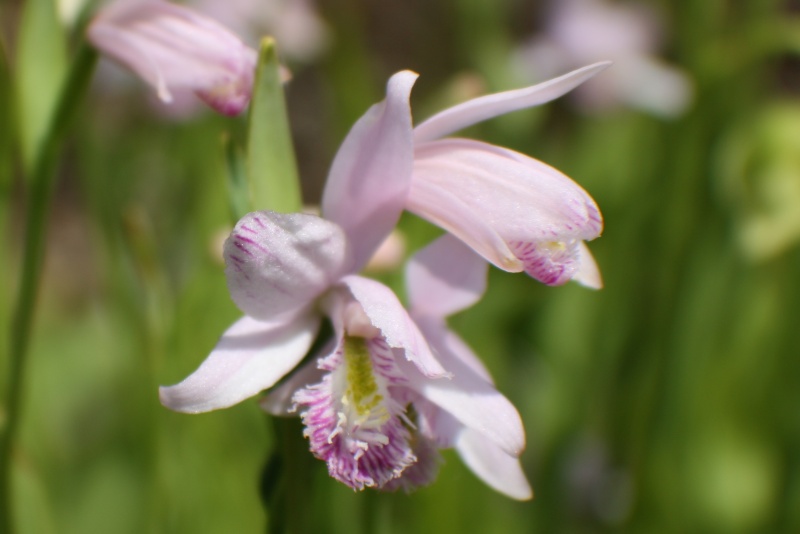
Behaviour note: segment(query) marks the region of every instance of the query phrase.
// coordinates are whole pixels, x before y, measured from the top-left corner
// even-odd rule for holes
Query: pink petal
[[[611,62],[600,62],[576,70],[562,76],[530,87],[483,96],[449,108],[437,114],[418,125],[414,130],[414,142],[420,143],[434,140],[453,133],[479,122],[510,112],[542,104],[560,97],[609,66]]]
[[[121,0],[100,11],[88,30],[88,38],[99,51],[130,69],[154,87],[163,102],[172,102],[171,89],[190,89],[221,114],[236,115],[247,106],[250,99],[257,56],[256,52],[243,44],[240,39],[216,22],[186,7],[167,2],[151,0]]]
[[[509,454],[519,455],[525,447],[525,436],[521,419],[515,407],[487,381],[448,350],[448,345],[443,342],[447,330],[442,326],[430,329],[431,324],[425,322],[426,328],[424,334],[447,370],[453,372],[450,379],[433,379],[420,375],[404,361],[399,361],[398,364],[409,380],[409,387],[417,391],[428,400],[454,416],[460,423],[481,433]]]
[[[303,312],[345,272],[349,269],[352,263],[344,233],[337,225],[315,216],[297,213],[290,214],[262,211],[248,214],[239,221],[224,246],[227,281],[232,298],[244,313],[257,319],[270,321],[288,318]]]
[[[409,301],[413,316],[424,315],[443,318],[470,307],[478,301],[485,291],[488,264],[469,247],[451,235],[446,234],[415,254],[408,263],[406,269],[406,282]]]
[[[407,208],[411,211],[449,231],[499,268],[514,272],[525,269],[547,283],[562,283],[577,271],[577,253],[573,243],[597,237],[602,229],[602,218],[594,201],[580,186],[552,167],[514,151],[476,141],[463,139],[447,139],[421,144],[416,150],[413,179]]]
[[[356,271],[360,270],[395,226],[404,207],[411,177],[413,150],[409,100],[410,92],[417,75],[409,71],[403,71],[394,75],[388,82],[386,100],[371,107],[353,127],[337,153],[329,175],[322,201],[322,212],[325,218],[341,225],[353,245]]]
[[[435,350],[441,352],[446,352],[459,360],[478,376],[490,384],[494,384],[494,380],[483,362],[474,352],[464,340],[453,331],[448,328],[445,320],[432,317],[420,317],[416,315],[412,315],[419,328],[426,336],[430,335],[433,342],[429,338],[429,343],[436,343]]]
[[[574,277],[578,273],[580,266],[580,260],[577,240],[571,239],[567,241],[540,242],[534,241],[517,241],[509,243],[516,256],[523,262],[525,273],[545,284],[553,286],[563,285]]]
[[[533,493],[523,471],[518,458],[507,453],[479,432],[469,429],[465,429],[457,436],[455,447],[464,463],[484,482],[497,491],[517,500],[528,500],[533,497]]]
[[[160,402],[172,410],[189,413],[199,413],[229,407],[272,386],[301,361],[311,346],[319,326],[320,317],[310,313],[287,323],[264,323],[246,316],[235,323],[226,331],[210,355],[195,372],[178,384],[160,388]]]
[[[311,450],[316,457],[325,461],[331,476],[356,490],[372,487],[380,488],[403,474],[417,459],[412,449],[411,431],[404,413],[407,404],[394,396],[392,386],[401,375],[396,369],[394,351],[380,338],[340,337],[334,353],[318,361],[318,368],[327,371],[319,382],[298,390],[293,396],[293,401],[304,409],[300,416],[306,428],[303,435],[309,439]]]
[[[363,309],[364,313],[373,327],[378,329],[388,345],[393,348],[403,350],[406,359],[414,364],[415,368],[425,376],[430,377],[439,377],[448,376],[448,373],[437,360],[419,329],[404,308],[391,289],[375,281],[358,276],[347,276],[342,279],[342,285],[347,288],[352,296]]]

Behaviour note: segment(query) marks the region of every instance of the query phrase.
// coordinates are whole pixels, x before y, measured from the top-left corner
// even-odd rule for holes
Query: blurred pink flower
[[[236,116],[246,108],[250,100],[257,57],[256,52],[243,44],[240,39],[216,22],[188,8],[160,0],[120,0],[99,11],[88,30],[88,38],[101,53],[127,67],[155,88],[159,98],[166,103],[174,102],[175,94],[191,91],[219,113]]]
[[[588,110],[604,110],[623,104],[661,116],[670,117],[682,114],[691,103],[693,95],[692,84],[686,73],[660,59],[656,55],[662,40],[660,28],[655,14],[642,4],[613,2],[605,0],[559,0],[551,2],[552,9],[543,35],[534,37],[519,49],[514,60],[516,70],[524,79],[530,76],[550,76],[559,71],[602,59],[614,61],[614,68],[608,74],[591,81],[575,92],[580,104]]]
[[[228,329],[205,362],[180,384],[160,388],[161,403],[177,411],[196,413],[230,406],[273,386],[297,366],[308,353],[324,316],[330,318],[335,334],[323,357],[298,370],[271,396],[270,411],[284,413],[299,406],[313,454],[326,462],[331,476],[356,489],[414,487],[431,481],[437,469],[434,440],[450,441],[449,427],[423,434],[422,414],[438,410],[463,427],[476,431],[509,455],[518,455],[524,447],[524,433],[517,410],[489,384],[465,373],[454,374],[443,367],[420,330],[389,288],[357,274],[397,223],[407,196],[412,172],[413,146],[409,97],[416,75],[407,71],[396,74],[389,81],[386,101],[372,107],[354,126],[334,159],[323,199],[321,217],[297,213],[254,212],[239,221],[225,245],[226,274],[231,295],[245,316]]]
[[[609,62],[591,65],[531,87],[476,98],[443,111],[418,125],[414,131],[415,151],[413,176],[407,206],[410,211],[440,226],[462,240],[495,266],[510,272],[524,271],[545,284],[559,285],[573,279],[589,287],[600,288],[602,281],[597,266],[584,241],[599,237],[603,227],[602,217],[595,202],[579,185],[557,170],[539,161],[512,150],[469,139],[441,138],[478,122],[512,111],[544,103],[563,95],[607,67]]]
[[[219,0],[192,0],[191,5],[199,11],[208,15],[230,28],[247,42],[257,43],[264,35],[272,35],[276,40],[281,57],[291,61],[307,62],[324,53],[331,39],[329,29],[314,7],[313,0],[227,0],[223,2]]]

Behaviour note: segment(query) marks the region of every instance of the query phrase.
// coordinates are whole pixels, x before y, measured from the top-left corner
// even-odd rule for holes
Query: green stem
[[[312,467],[314,460],[302,435],[303,428],[298,418],[288,418],[274,417],[275,451],[265,471],[265,486],[262,493],[267,509],[269,534],[306,534],[314,531],[312,520],[313,514],[305,513],[313,499],[312,481],[313,475]]]
[[[14,440],[19,430],[25,381],[26,362],[43,261],[46,227],[55,185],[55,168],[65,133],[78,108],[80,98],[86,91],[97,57],[97,52],[85,43],[77,53],[56,106],[45,138],[34,162],[26,219],[23,262],[21,267],[19,291],[12,316],[6,408],[6,425],[0,440],[0,534],[10,534],[14,532],[11,471]]]

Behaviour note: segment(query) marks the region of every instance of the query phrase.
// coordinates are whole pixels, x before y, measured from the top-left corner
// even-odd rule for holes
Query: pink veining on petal
[[[525,272],[542,283],[553,286],[562,285],[571,280],[579,268],[578,241],[573,240],[569,242],[530,242],[516,241],[510,243],[510,247],[523,263]]]
[[[499,268],[512,272],[524,271],[547,284],[560,285],[579,272],[580,256],[575,249],[577,242],[597,238],[603,229],[602,217],[596,203],[586,191],[565,175],[544,163],[511,150],[468,139],[446,139],[419,144],[415,150],[415,165],[408,205],[409,210],[449,231]]]
[[[263,320],[271,320],[290,317],[305,310],[345,272],[351,263],[348,245],[343,232],[337,225],[315,216],[303,214],[285,214],[263,211],[248,214],[237,224],[225,244],[223,253],[226,260],[226,276],[233,301],[249,316]]]
[[[405,407],[393,397],[392,388],[402,384],[402,376],[395,368],[393,351],[380,337],[362,341],[369,354],[369,365],[377,390],[370,400],[368,413],[360,413],[357,394],[351,389],[359,386],[351,383],[352,369],[346,361],[346,341],[342,342],[335,352],[319,362],[319,368],[329,371],[320,382],[296,392],[292,400],[298,405],[307,407],[300,415],[307,429],[303,433],[309,440],[311,450],[316,457],[325,461],[331,476],[358,491],[368,487],[380,488],[399,476],[418,460],[410,446],[410,426],[404,414]]]

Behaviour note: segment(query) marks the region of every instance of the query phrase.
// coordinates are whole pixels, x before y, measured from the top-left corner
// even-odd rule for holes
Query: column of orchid
[[[551,166],[511,150],[478,141],[443,137],[497,115],[546,102],[566,93],[607,66],[601,62],[532,87],[482,97],[443,111],[414,128],[408,98],[418,74],[403,70],[389,79],[384,102],[373,105],[353,126],[332,162],[319,216],[264,210],[250,212],[238,222],[223,247],[230,296],[245,315],[228,329],[200,367],[179,384],[160,388],[161,403],[177,412],[198,413],[227,407],[264,392],[261,407],[275,415],[300,415],[312,454],[325,462],[332,477],[355,489],[410,489],[432,482],[440,465],[438,449],[454,447],[468,467],[492,488],[518,500],[533,495],[518,459],[526,444],[521,420],[515,407],[496,389],[487,369],[456,333],[448,329],[445,318],[476,303],[485,291],[488,264],[513,272],[524,271],[544,284],[561,285],[572,279],[590,287],[601,287],[598,269],[585,243],[601,234],[603,220],[595,203],[581,187]],[[114,4],[95,19],[88,36],[102,52],[127,66],[155,87],[161,100],[172,101],[179,92],[192,92],[222,114],[242,112],[251,98],[257,54],[216,23],[182,7],[155,0]],[[448,233],[409,259],[406,271],[408,310],[390,288],[359,274],[406,209],[442,227]],[[316,353],[308,354],[324,320],[333,325],[333,334]],[[251,113],[251,130],[263,116]]]

